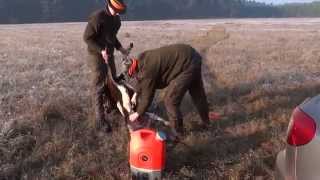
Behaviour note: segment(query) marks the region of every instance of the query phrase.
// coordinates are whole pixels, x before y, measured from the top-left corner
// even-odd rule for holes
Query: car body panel
[[[316,96],[316,97],[309,99],[301,104],[299,108],[314,120],[316,124],[316,133],[312,140],[307,144],[302,146],[298,146],[298,147],[287,144],[285,150],[279,152],[277,157],[276,164],[276,168],[275,179],[278,180],[320,180],[320,136],[319,132],[320,126],[319,128],[320,122],[320,95]]]
[[[304,103],[299,106],[302,110],[314,119],[317,123],[318,125],[320,118],[320,95],[319,95],[315,97],[311,99],[310,99]]]
[[[285,157],[285,150],[283,150],[279,152],[276,159],[276,167],[275,176],[276,180],[284,180],[286,179],[285,176],[286,175],[288,174],[286,168],[285,161],[286,163],[285,159],[286,155]]]

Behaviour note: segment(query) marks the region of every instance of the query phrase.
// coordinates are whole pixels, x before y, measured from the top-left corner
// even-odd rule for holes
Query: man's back
[[[190,65],[193,56],[195,51],[191,46],[184,44],[174,44],[147,51],[143,52],[140,57],[142,76],[144,78],[153,78],[157,79],[157,88],[162,88],[165,86],[181,72]]]

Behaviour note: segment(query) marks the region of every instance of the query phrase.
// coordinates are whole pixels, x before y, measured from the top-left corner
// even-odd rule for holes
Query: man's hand
[[[132,122],[136,121],[139,117],[140,116],[137,112],[133,112],[135,113],[129,115],[129,120]]]
[[[101,54],[106,64],[107,62],[108,64],[108,54],[106,49],[105,49],[101,51]]]
[[[122,46],[119,50],[122,54],[122,55],[127,56],[129,55],[129,51],[128,50],[123,48]]]

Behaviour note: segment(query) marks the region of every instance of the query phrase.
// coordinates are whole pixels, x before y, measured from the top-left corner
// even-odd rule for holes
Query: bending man
[[[186,92],[189,92],[201,118],[203,125],[206,126],[209,124],[209,110],[201,73],[201,69],[202,59],[199,53],[195,49],[188,45],[182,44],[174,44],[143,52],[138,57],[138,59],[132,59],[130,67],[128,67],[128,75],[133,78],[137,78],[137,85],[136,89],[138,94],[138,99],[136,111],[128,117],[130,121],[135,121],[146,111],[153,99],[156,89],[162,89],[167,87],[167,91],[164,100],[165,105],[170,122],[172,126],[180,135],[184,133],[183,124],[183,117],[179,108],[182,100]]]

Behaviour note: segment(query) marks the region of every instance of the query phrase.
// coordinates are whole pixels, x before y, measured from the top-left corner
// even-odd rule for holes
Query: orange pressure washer
[[[163,171],[165,167],[166,147],[166,135],[162,131],[158,131],[151,129],[141,129],[131,132],[131,137],[129,145],[129,160],[131,172],[131,176],[132,180],[160,180],[162,175],[162,171]]]

